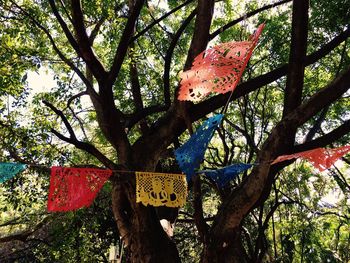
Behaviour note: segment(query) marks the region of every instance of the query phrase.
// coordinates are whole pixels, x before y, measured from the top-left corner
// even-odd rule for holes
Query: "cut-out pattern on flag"
[[[26,165],[25,164],[17,163],[0,163],[0,183],[2,183],[12,178],[18,174],[19,173],[26,169]]]
[[[331,167],[334,163],[336,161],[341,157],[347,153],[350,152],[350,145],[346,146],[344,146],[332,149],[321,148],[317,148],[312,150],[301,152],[293,154],[280,156],[273,161],[272,164],[278,163],[287,160],[298,158],[302,158],[308,160],[316,168],[320,171],[323,171]]]
[[[220,124],[223,117],[223,114],[217,114],[204,122],[196,131],[184,145],[175,150],[175,157],[183,173],[185,173],[189,182],[195,173],[195,169],[197,169],[203,160],[206,149],[216,129]]]
[[[136,202],[140,202],[144,205],[175,207],[181,207],[185,204],[187,195],[187,183],[184,175],[182,174],[152,173],[154,172],[136,172]]]
[[[51,174],[48,201],[48,211],[69,211],[78,209],[82,207],[87,207],[91,205],[97,194],[104,184],[112,174],[112,170],[107,170],[91,168],[75,168],[51,167]]]
[[[234,90],[239,82],[259,38],[264,27],[262,23],[248,41],[223,43],[208,49],[199,54],[194,60],[191,69],[181,73],[180,75],[181,79],[180,85],[181,85],[178,97],[179,100],[198,101],[200,100],[212,92],[223,93]]]
[[[225,187],[228,183],[236,177],[236,176],[252,167],[252,164],[239,163],[228,166],[215,170],[207,170],[199,171],[199,173],[203,173],[210,178],[215,181],[220,188],[221,188]]]

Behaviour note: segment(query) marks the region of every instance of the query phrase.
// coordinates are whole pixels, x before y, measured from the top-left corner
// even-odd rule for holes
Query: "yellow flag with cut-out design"
[[[156,173],[154,172],[136,172],[136,202],[140,202],[146,206],[148,205],[157,206],[181,207],[185,204],[187,195],[187,184],[185,175],[181,174]]]

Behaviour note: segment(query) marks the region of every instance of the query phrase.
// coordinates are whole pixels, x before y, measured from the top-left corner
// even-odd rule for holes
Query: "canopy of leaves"
[[[62,214],[50,214],[46,212],[46,200],[49,181],[49,167],[53,165],[103,167],[98,159],[59,139],[52,132],[52,128],[69,137],[69,130],[63,121],[42,103],[46,101],[61,111],[74,130],[78,140],[91,144],[110,160],[118,162],[117,152],[100,127],[97,112],[87,94],[86,85],[77,72],[82,72],[97,92],[101,88],[83,59],[78,56],[66,36],[49,3],[54,2],[69,30],[74,32],[71,10],[72,1],[20,1],[2,0],[0,4],[0,146],[0,162],[15,161],[32,165],[30,169],[0,186],[0,262],[108,262],[108,247],[120,239],[111,207],[111,184],[106,185],[90,208]],[[321,175],[306,163],[297,162],[276,174],[269,196],[250,212],[242,223],[241,239],[248,257],[272,262],[350,262],[349,195],[349,159],[345,157],[343,161]],[[195,26],[192,14],[197,5],[197,1],[191,1],[149,28],[152,23],[182,3],[170,1],[146,1],[135,26],[134,36],[113,87],[113,98],[131,146],[159,124],[158,120],[168,109],[175,96],[179,81],[178,73],[183,69]],[[286,79],[283,75],[274,81],[240,97],[229,104],[223,123],[210,145],[201,168],[213,169],[240,162],[254,163],[265,141],[282,118]],[[242,82],[248,82],[288,63],[290,49],[292,7],[290,1],[251,15],[244,16],[262,7],[259,1],[216,1],[209,45],[221,42],[246,39],[261,22],[266,23],[262,38],[249,63]],[[86,29],[95,53],[105,69],[111,69],[130,10],[128,1],[113,1],[107,0],[91,1],[83,0],[82,4]],[[313,54],[349,27],[350,1],[323,1],[311,1],[307,55]],[[350,64],[349,40],[345,40],[305,69],[302,102],[306,100],[342,73]],[[296,142],[300,143],[321,137],[347,122],[350,104],[349,93],[345,93],[342,97],[298,128]],[[194,222],[193,193],[190,191],[187,205],[179,211],[174,238],[183,262],[199,262],[202,249],[202,242]],[[246,171],[221,190],[214,182],[202,176],[203,219],[211,225],[221,206],[239,185],[250,176]],[[156,169],[160,171],[180,172],[172,153],[176,146],[183,143],[189,138],[189,134],[174,130],[176,139],[161,156]],[[39,92],[27,80],[27,73],[38,71],[39,68],[51,71],[56,87]],[[215,31],[238,18],[245,19],[215,36]],[[133,119],[142,109],[150,109],[151,113],[137,121]],[[348,134],[333,143],[333,147],[350,142]],[[66,59],[78,70],[73,71]],[[276,1],[264,1],[266,6]],[[133,76],[137,78],[136,91]]]

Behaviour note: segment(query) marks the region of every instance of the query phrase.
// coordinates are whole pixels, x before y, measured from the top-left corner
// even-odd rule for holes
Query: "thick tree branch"
[[[163,112],[167,110],[168,107],[164,105],[154,105],[152,106],[151,106],[144,108],[141,110],[129,115],[130,116],[126,116],[125,126],[126,128],[130,128],[140,121],[146,117],[155,113]]]
[[[94,41],[97,36],[100,29],[103,23],[106,21],[107,17],[103,16],[97,21],[97,22],[95,26],[91,32],[89,36],[89,41],[91,46],[92,46]]]
[[[325,119],[326,115],[328,111],[329,107],[325,107],[321,112],[318,118],[316,119],[315,123],[309,131],[305,137],[305,142],[308,142],[312,140],[320,128],[322,123]]]
[[[82,57],[82,55],[80,52],[79,46],[72,33],[68,27],[66,23],[60,14],[56,5],[55,0],[49,0],[49,3],[54,14],[61,27],[69,42],[78,55]]]
[[[285,132],[291,129],[295,129],[303,124],[323,108],[331,104],[345,93],[350,88],[350,68],[327,86],[316,93],[306,102],[302,104],[290,113],[277,124],[264,144],[261,151],[258,159],[259,165],[255,167],[250,175],[246,179],[230,196],[223,206],[214,222],[211,232],[213,233],[215,239],[222,240],[219,242],[224,242],[229,239],[244,217],[252,208],[258,200],[266,187],[270,169],[270,162],[279,155],[285,153],[286,149],[286,142],[284,136]],[[240,204],[239,208],[236,204]]]
[[[94,156],[100,161],[107,167],[111,169],[113,169],[116,167],[114,163],[110,160],[96,148],[92,145],[86,142],[82,142],[77,139],[73,129],[70,124],[63,112],[59,110],[50,103],[46,101],[42,102],[53,111],[61,118],[67,129],[69,133],[70,137],[67,137],[63,135],[54,129],[51,129],[51,132],[57,136],[60,139],[64,141],[73,145],[79,149],[83,150],[89,153]]]
[[[313,126],[309,131],[305,137],[305,142],[311,141],[318,131],[320,130],[322,122],[325,120],[329,107],[325,107],[321,112],[319,116],[316,120],[314,125]],[[346,39],[344,43],[340,61],[339,62],[338,68],[336,74],[336,76],[338,76],[341,70],[345,58],[346,48],[347,50]]]
[[[112,206],[113,212],[118,228],[122,240],[128,248],[129,244],[130,245],[131,236],[130,236],[132,232],[131,230],[130,213],[131,215],[130,206],[130,202],[127,198],[125,194],[125,189],[123,185],[119,182],[117,182],[112,179],[112,188],[113,186],[112,195]]]
[[[46,217],[32,229],[21,232],[14,234],[8,236],[0,237],[0,243],[3,243],[12,241],[16,240],[24,242],[32,235],[41,228],[46,225],[51,218],[52,217],[48,216]]]
[[[151,132],[146,136],[141,137],[133,146],[133,152],[135,153],[133,157],[133,163],[138,166],[143,164],[146,166],[150,166],[153,170],[159,157],[167,146],[171,144],[178,133],[179,128],[184,122],[188,128],[191,129],[191,121],[188,117],[187,109],[190,103],[176,101],[174,105],[170,107],[166,115],[159,119],[159,121],[153,128],[154,133]],[[214,5],[214,0],[209,1],[201,0],[198,2],[197,11],[198,9],[195,25],[195,29],[185,65],[185,69],[189,68],[195,56],[205,49],[208,42],[209,33]],[[146,148],[148,153],[149,153],[147,158],[139,156]],[[174,132],[169,132],[170,129]]]
[[[196,56],[206,49],[207,45],[209,41],[209,33],[213,15],[214,9],[215,1],[212,0],[208,1],[203,1],[199,0],[197,7],[197,14],[195,22],[195,26],[193,35],[188,52],[186,60],[184,67],[184,70],[188,70],[191,66]],[[188,112],[189,108],[194,104],[192,102],[180,101],[177,100],[180,84],[175,91],[175,96],[176,106],[178,106],[178,110],[179,114],[183,118],[191,135],[193,133],[192,126],[192,121]]]
[[[70,135],[71,139],[76,140],[77,140],[76,136],[72,127],[66,117],[63,113],[63,112],[59,110],[50,103],[49,102],[44,100],[43,102],[45,106],[49,107],[52,111],[53,111],[61,118],[65,125]]]
[[[188,53],[184,68],[185,71],[190,68],[195,57],[203,51],[206,47],[209,40],[209,32],[211,24],[214,8],[215,3],[211,0],[209,1],[205,1],[199,0],[197,8],[197,15],[195,23],[195,27],[192,39]]]
[[[306,57],[306,64],[308,65],[312,64],[316,62],[321,58],[328,54],[342,43],[348,39],[350,35],[350,27],[347,27],[345,30],[335,37],[329,42],[323,46],[323,47],[311,54]]]
[[[315,148],[324,147],[331,144],[350,132],[350,120],[346,120],[342,125],[330,132],[318,138],[311,141],[308,141],[302,144],[296,145],[295,145],[290,153],[295,153],[310,150]]]
[[[97,121],[101,130],[106,138],[117,151],[118,155],[118,159],[119,163],[126,164],[130,151],[130,144],[127,137],[124,127],[123,122],[125,119],[124,115],[121,111],[116,108],[114,101],[113,94],[109,95],[103,92],[100,95],[96,98],[90,96],[91,99],[96,112]],[[99,85],[100,91],[107,87]],[[110,93],[112,90],[107,89]]]
[[[194,221],[198,231],[201,241],[205,246],[208,242],[208,232],[209,228],[207,224],[206,223],[203,212],[202,196],[201,183],[201,179],[199,174],[197,174],[193,179],[193,195],[194,201],[193,199],[194,215]]]
[[[253,91],[254,91],[263,86],[271,83],[286,75],[287,74],[288,64],[285,64],[278,68],[241,84],[237,86],[230,100],[234,100]],[[191,110],[193,120],[197,120],[196,115],[199,118],[219,108],[225,104],[229,98],[230,94],[227,93],[214,96],[193,106]],[[305,66],[310,65],[316,62],[327,55],[333,50],[346,40],[350,35],[350,27],[345,30],[329,42],[313,53],[307,56],[305,60]]]
[[[141,138],[134,144],[133,149],[137,152],[148,147],[149,151],[161,151],[162,147],[165,147],[169,145],[173,142],[174,137],[180,135],[186,128],[185,122],[175,107],[170,107],[170,108],[166,115],[159,119],[150,131],[152,135]],[[263,75],[241,84],[238,86],[233,94],[232,99],[236,99],[276,80],[287,74],[287,65],[283,66]],[[193,106],[188,114],[191,114],[191,120],[197,120],[223,106],[228,101],[229,93],[215,96]],[[328,43],[315,52],[306,57],[306,64],[309,65],[315,62],[328,54],[350,36],[350,29],[348,28]],[[173,131],[172,136],[166,135],[169,128]],[[157,145],[157,149],[149,149],[150,145]],[[138,157],[134,160],[140,160],[144,157]],[[160,140],[163,144],[158,144]],[[161,138],[156,136],[161,135]]]
[[[139,79],[138,70],[135,62],[133,58],[131,58],[131,61],[129,66],[130,70],[131,89],[132,91],[133,98],[134,104],[136,111],[140,111],[144,108],[142,99],[141,90]]]
[[[107,73],[102,64],[99,60],[94,53],[91,46],[91,42],[87,34],[84,22],[84,19],[80,0],[71,0],[72,9],[73,25],[75,30],[77,42],[79,50],[79,53],[88,66],[90,70],[96,79],[99,83],[103,83],[107,77]]]
[[[307,101],[301,105],[292,112],[285,117],[285,122],[292,124],[290,125],[295,125],[299,126],[303,124],[307,121],[318,112],[332,103],[339,98],[346,92],[347,92],[350,87],[350,67],[345,72],[328,85],[317,92]]]
[[[67,107],[70,107],[70,105],[72,102],[74,100],[85,95],[88,95],[88,92],[87,91],[83,91],[81,92],[80,92],[74,95],[67,100]]]
[[[292,1],[293,0],[284,0],[273,4],[271,4],[264,6],[246,14],[243,16],[228,23],[210,34],[210,40],[211,40],[221,33],[235,25],[244,20],[261,12],[278,6]]]
[[[198,9],[194,9],[191,13],[183,22],[177,31],[174,35],[170,44],[167,50],[165,57],[164,68],[163,81],[164,97],[165,105],[169,107],[171,103],[170,92],[170,70],[173,53],[178,42],[182,34],[186,28],[192,20],[196,14]]]
[[[126,55],[129,43],[132,37],[134,30],[135,24],[145,0],[136,0],[134,5],[132,9],[126,24],[117,49],[113,62],[112,66],[109,73],[108,80],[108,84],[107,86],[110,90],[117,77],[123,61]]]
[[[139,74],[133,49],[134,49],[134,42],[131,42],[129,46],[130,46],[129,53],[130,62],[129,65],[129,74],[131,86],[131,90],[133,98],[134,105],[135,107],[135,111],[138,112],[142,111],[144,107],[142,98],[140,81],[139,80]],[[141,131],[143,134],[147,132],[148,128],[147,122],[145,118],[141,119],[140,120],[140,125]],[[133,2],[131,1],[130,0],[129,5]]]
[[[54,50],[61,60],[67,64],[80,78],[84,83],[92,96],[96,96],[97,95],[94,89],[93,88],[92,83],[90,83],[82,72],[76,67],[72,61],[65,56],[57,46],[55,42],[55,41],[47,28],[46,28],[35,19],[32,15],[27,12],[21,7],[15,3],[16,7],[20,9],[22,13],[32,21],[35,26],[36,26],[45,33],[49,40]]]
[[[309,7],[308,0],[294,0],[293,3],[292,26],[292,32],[290,52],[286,86],[284,99],[284,103],[283,116],[285,116],[297,107],[301,102],[304,79],[305,58],[307,49],[308,23],[308,9]],[[290,132],[294,134],[294,130]],[[295,138],[290,138],[291,140]]]

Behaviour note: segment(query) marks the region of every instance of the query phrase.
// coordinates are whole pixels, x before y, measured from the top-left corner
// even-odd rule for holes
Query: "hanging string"
[[[229,104],[233,94],[234,90],[233,89],[230,93],[229,97],[226,103],[222,109],[220,113],[220,114],[225,115],[227,111],[228,107]]]
[[[64,168],[89,168],[105,170],[110,170],[116,173],[127,173],[134,174],[140,171],[132,170],[126,170],[112,169],[101,167],[85,167],[81,166],[77,167],[72,166],[74,167],[61,167]],[[25,164],[27,168],[28,167],[39,168],[46,169],[50,169],[53,167],[45,166],[47,165],[33,164]]]

